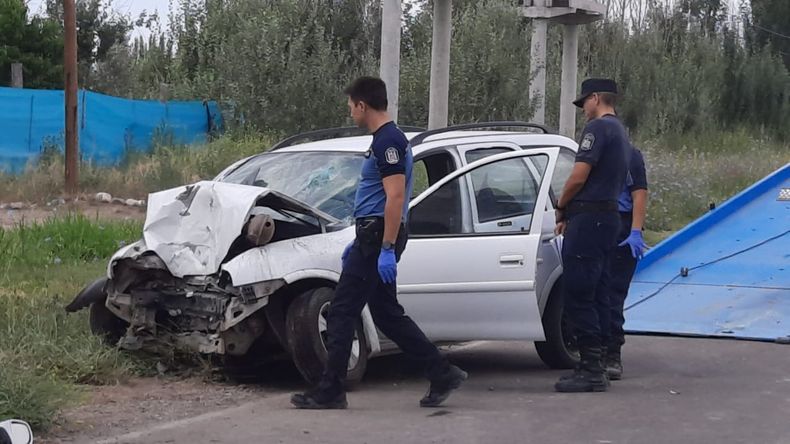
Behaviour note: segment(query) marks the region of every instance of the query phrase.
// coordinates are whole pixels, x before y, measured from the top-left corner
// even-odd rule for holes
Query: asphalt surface
[[[413,363],[400,354],[371,360],[365,382],[348,395],[350,407],[343,411],[294,411],[289,402],[290,392],[302,389],[300,381],[288,369],[265,378],[266,397],[230,409],[210,412],[183,420],[153,425],[124,435],[84,441],[95,443],[519,443],[751,443],[790,444],[790,346],[744,341],[657,337],[630,337],[624,350],[625,378],[613,383],[609,393],[565,394],[555,393],[552,385],[562,372],[545,369],[530,343],[477,342],[448,350],[451,360],[470,372],[470,380],[439,409],[418,408],[418,401],[427,387]]]

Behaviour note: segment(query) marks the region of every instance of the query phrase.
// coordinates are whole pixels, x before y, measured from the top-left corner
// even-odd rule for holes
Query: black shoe
[[[555,390],[559,392],[602,392],[608,390],[609,382],[603,367],[601,364],[602,358],[601,347],[580,347],[581,360],[571,376],[562,376],[555,385]]]
[[[448,398],[452,390],[459,388],[464,381],[468,378],[468,373],[456,366],[450,365],[447,372],[439,378],[431,382],[429,390],[426,394],[420,401],[420,407],[437,407]]]
[[[611,380],[622,380],[623,368],[621,355],[619,350],[615,351],[613,350],[607,354],[605,361],[605,368],[607,376]]]
[[[584,392],[606,392],[609,384],[605,373],[595,373],[581,368],[574,371],[573,375],[561,377],[559,381],[555,384],[555,390],[559,392],[571,393]]]
[[[302,393],[297,393],[291,396],[291,402],[297,409],[346,409],[348,405],[345,392],[341,392],[338,394],[333,396],[319,390],[315,390]]]

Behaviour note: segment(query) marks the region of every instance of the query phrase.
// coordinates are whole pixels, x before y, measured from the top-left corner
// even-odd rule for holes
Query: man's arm
[[[383,178],[382,181],[386,196],[386,200],[384,214],[384,232],[383,241],[392,243],[394,245],[397,239],[402,218],[403,206],[404,206],[406,190],[406,176],[403,174],[394,174]]]
[[[632,230],[641,230],[643,229],[646,216],[646,211],[648,196],[647,189],[637,189],[631,192],[631,195],[633,203]]]
[[[572,171],[564,187],[560,198],[558,202],[558,207],[564,209],[577,193],[582,189],[588,178],[592,168],[591,164],[584,162],[576,162],[573,167]]]

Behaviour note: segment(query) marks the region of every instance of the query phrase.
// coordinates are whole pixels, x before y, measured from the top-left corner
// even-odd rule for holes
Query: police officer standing
[[[405,224],[408,207],[407,197],[411,195],[413,158],[406,136],[391,119],[387,111],[387,96],[385,83],[380,78],[361,77],[345,90],[351,115],[355,123],[373,133],[373,141],[364,161],[355,200],[356,238],[342,253],[343,268],[327,318],[327,344],[328,358],[323,375],[317,387],[305,393],[294,394],[290,400],[296,408],[315,409],[342,409],[347,407],[344,383],[356,323],[367,302],[376,326],[404,352],[420,361],[430,382],[428,393],[419,401],[422,407],[434,407],[440,405],[467,377],[467,373],[447,361],[413,321],[407,316],[397,300],[396,287],[397,263],[407,244]]]
[[[565,234],[562,251],[565,312],[576,337],[580,353],[580,362],[571,376],[561,378],[555,385],[556,390],[562,392],[580,392],[607,391],[608,379],[602,364],[602,353],[604,329],[608,329],[610,307],[606,290],[608,275],[607,260],[610,252],[616,245],[616,238],[620,228],[617,201],[625,180],[632,149],[624,127],[615,114],[616,82],[608,79],[588,79],[583,82],[581,96],[573,103],[582,109],[588,121],[584,129],[573,169],[565,185],[556,210],[557,234]]]
[[[610,380],[621,380],[623,369],[620,349],[625,342],[623,327],[624,323],[624,304],[637,263],[646,248],[642,233],[646,215],[648,188],[644,159],[640,150],[633,148],[625,184],[618,200],[621,227],[617,239],[618,247],[612,250],[609,257],[608,296],[610,303],[610,327],[604,339],[605,351],[605,369]]]

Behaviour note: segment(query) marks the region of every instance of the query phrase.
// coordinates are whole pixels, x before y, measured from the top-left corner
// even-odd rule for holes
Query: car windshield
[[[225,176],[221,181],[232,183],[264,187],[280,192],[314,207],[339,219],[349,221],[353,218],[354,199],[362,163],[364,159],[363,154],[336,152],[276,152],[263,154],[249,160]]]

